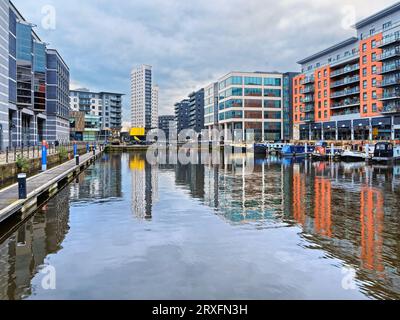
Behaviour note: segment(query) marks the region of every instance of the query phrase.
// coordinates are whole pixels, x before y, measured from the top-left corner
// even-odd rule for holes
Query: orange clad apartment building
[[[293,79],[293,140],[400,140],[400,3],[397,3],[355,24],[357,36],[348,39],[313,55],[298,62],[302,68],[302,73]]]

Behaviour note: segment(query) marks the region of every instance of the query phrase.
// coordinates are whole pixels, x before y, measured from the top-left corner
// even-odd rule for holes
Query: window
[[[279,100],[264,100],[264,108],[273,108],[271,109],[281,108],[281,101]]]
[[[388,22],[383,24],[383,30],[389,29],[392,25],[392,22],[390,21]]]
[[[377,86],[377,82],[376,78],[373,78],[372,81],[372,87],[376,87]]]
[[[371,36],[375,34],[375,28],[371,28],[373,29],[370,29],[370,34]]]
[[[376,100],[377,99],[377,95],[376,91],[373,91],[372,94],[372,99]]]
[[[367,45],[365,42],[362,46],[362,50],[364,53],[367,49]]]
[[[372,112],[375,112],[373,113],[377,112],[377,105],[378,104],[374,103],[372,105]]]
[[[281,97],[281,90],[279,89],[264,89],[264,96],[267,97]]]
[[[367,62],[367,56],[363,56],[362,61],[363,64],[366,64]]]
[[[372,49],[376,48],[376,40],[372,40],[371,45]]]
[[[247,85],[262,85],[262,78],[256,77],[245,77],[244,80],[244,84]]]
[[[377,58],[377,57],[376,53],[372,53],[371,58],[372,62],[375,62]]]
[[[363,69],[362,73],[364,77],[367,76],[367,68],[363,68]]]
[[[363,93],[363,100],[366,101],[367,99],[367,93]]]
[[[324,73],[324,77],[327,77],[327,70],[325,68]]]
[[[366,113],[367,113],[367,105],[363,105],[363,112]]]
[[[264,85],[267,86],[281,86],[281,79],[279,78],[265,78],[264,81]]]
[[[372,70],[371,68],[372,72],[372,74],[376,74],[377,72],[377,67],[376,66],[372,66]]]
[[[364,80],[363,83],[363,89],[367,89],[367,80]]]
[[[256,88],[245,88],[245,90],[244,95],[247,96],[262,96],[262,89]]]

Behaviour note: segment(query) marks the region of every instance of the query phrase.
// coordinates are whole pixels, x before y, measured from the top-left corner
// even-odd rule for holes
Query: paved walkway
[[[67,176],[78,168],[75,164],[75,159],[67,162],[45,172],[39,174],[27,179],[27,189],[28,199],[24,200],[18,200],[18,184],[15,184],[0,191],[0,222],[2,221],[13,213],[19,210],[24,204],[33,199],[51,186]],[[80,164],[82,165],[93,158],[93,152],[80,156]],[[97,156],[101,151],[97,151]]]

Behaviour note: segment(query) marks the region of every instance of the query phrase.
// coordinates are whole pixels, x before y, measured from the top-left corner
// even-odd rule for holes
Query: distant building
[[[69,68],[56,50],[52,49],[47,49],[47,98],[46,102],[47,116],[47,139],[49,142],[53,142],[57,141],[61,143],[69,142],[70,136],[70,126],[69,117],[70,107],[69,103],[70,99],[69,94],[69,87],[70,79]]]
[[[200,133],[203,128],[204,130],[204,89],[201,89],[200,91],[194,92],[189,95],[189,128],[192,129],[197,132]]]
[[[131,126],[135,128],[145,128],[147,131],[158,127],[158,107],[159,91],[158,87],[153,85],[153,74],[152,67],[148,65],[142,65],[132,70],[131,75]]]
[[[176,129],[176,125],[175,116],[171,115],[162,115],[164,116],[159,116],[159,121],[158,128],[164,131],[167,139],[168,140],[170,133],[170,131],[171,125],[173,130]]]
[[[101,139],[100,135],[101,131],[100,126],[100,117],[96,115],[86,114],[80,111],[70,111],[70,139],[74,141],[96,141]]]
[[[204,99],[204,126],[210,129],[219,129],[218,122],[218,82],[216,82],[211,84],[205,88]]]
[[[189,99],[185,99],[175,104],[175,120],[177,125],[177,129],[178,133],[183,130],[185,129],[189,129],[189,115],[190,111],[189,106]]]
[[[88,89],[79,89],[70,91],[70,104],[71,110],[84,112],[87,115],[99,117],[99,127],[99,139],[103,140],[119,134],[122,128],[122,100],[123,94],[110,92],[92,92]]]

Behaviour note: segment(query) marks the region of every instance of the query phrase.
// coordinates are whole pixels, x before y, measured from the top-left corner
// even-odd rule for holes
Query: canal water
[[[238,164],[204,165],[149,165],[142,154],[107,154],[33,215],[29,220],[6,236],[0,229],[0,299],[391,299],[400,298],[400,167],[370,166],[363,164],[328,163],[299,160],[254,159],[254,172],[244,172]]]

